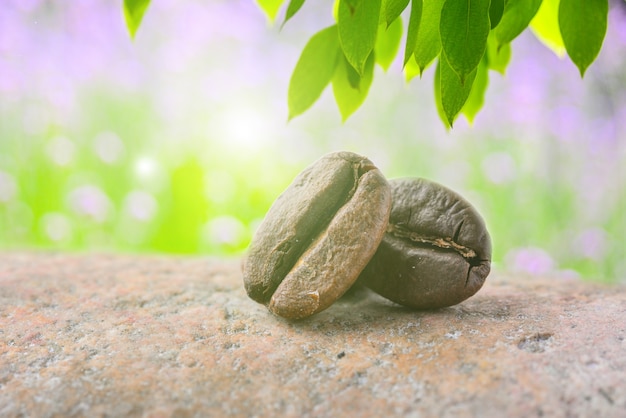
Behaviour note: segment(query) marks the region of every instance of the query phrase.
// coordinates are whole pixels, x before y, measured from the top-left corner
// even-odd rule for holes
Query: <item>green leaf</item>
[[[477,68],[476,78],[473,83],[470,94],[461,111],[467,118],[471,125],[473,122],[475,117],[483,106],[485,94],[489,83],[488,65],[486,57],[484,58]]]
[[[351,65],[347,65],[346,69],[346,73],[347,79],[350,85],[353,89],[360,89],[361,77]],[[341,58],[342,56],[345,61],[345,57],[341,52],[340,55],[339,61],[337,65],[340,65]]]
[[[407,37],[405,46],[404,63],[405,65],[411,58],[414,52],[417,45],[417,40],[419,29],[420,23],[422,18],[423,2],[422,0],[411,0],[411,9],[407,33]]]
[[[373,72],[375,58],[372,52],[365,65],[363,75],[360,79],[358,88],[355,88],[350,80],[350,73],[355,71],[344,56],[340,58],[332,80],[333,93],[344,122],[348,119],[348,117],[358,109],[364,101],[367,95],[373,79]]]
[[[375,45],[381,9],[381,0],[340,0],[338,8],[338,28],[340,44],[345,56],[350,64],[362,75],[367,60]]]
[[[422,19],[418,32],[414,54],[415,61],[419,69],[420,77],[428,65],[438,56],[441,51],[440,24],[440,20],[441,10],[445,0],[428,0],[423,4],[422,15]]]
[[[554,52],[557,56],[562,57],[565,53],[565,46],[560,31],[558,20],[558,13],[560,0],[543,0],[543,1],[538,11],[529,26],[534,34],[540,41]]]
[[[340,53],[337,26],[333,25],[318,32],[308,41],[303,50],[291,77],[288,92],[289,120],[307,110],[319,97],[333,77]]]
[[[441,52],[440,23],[440,18],[442,7],[446,0],[428,0],[422,4],[421,17],[414,43],[415,47],[413,53],[405,63],[404,68],[406,82],[410,80],[417,75],[421,77],[424,71],[428,66]]]
[[[440,67],[439,62],[436,68],[434,78],[434,95],[437,112],[440,119],[448,131],[451,127],[442,105],[441,88],[441,84]],[[444,56],[440,56],[440,60],[445,58]]]
[[[304,4],[305,0],[291,0],[288,6],[284,20],[282,26],[284,26],[287,22],[289,20],[299,11],[303,4]]]
[[[504,8],[505,0],[491,0],[491,3],[489,11],[491,29],[495,29],[501,20],[503,14]]]
[[[338,12],[340,1],[341,0],[334,0],[333,5],[332,14],[335,21],[336,23],[338,20]]]
[[[561,0],[559,8],[559,24],[562,37],[568,54],[579,70],[582,78],[588,67],[595,59],[599,53],[606,33],[608,12],[608,0]]]
[[[465,79],[476,69],[486,49],[487,39],[490,30],[489,13],[490,0],[447,0],[442,7],[440,22],[440,32],[443,51],[450,66],[459,77],[461,84],[465,84]]]
[[[499,46],[509,43],[521,33],[528,25],[537,12],[541,4],[542,0],[508,0],[505,5],[501,21],[495,29],[496,38]]]
[[[384,21],[388,27],[395,21],[406,8],[410,0],[383,0],[382,7],[382,17],[384,17]]]
[[[343,0],[344,3],[348,6],[351,13],[354,13],[356,9],[361,1],[362,0]]]
[[[494,70],[504,75],[511,57],[511,44],[509,43],[499,46],[496,39],[493,30],[488,37],[488,45],[486,55],[489,69]]]
[[[445,116],[445,122],[451,127],[453,127],[454,120],[465,104],[470,94],[477,72],[476,68],[466,76],[464,84],[462,83],[458,75],[450,65],[443,55],[441,56],[438,63],[439,83],[441,107]]]
[[[124,13],[126,25],[130,34],[131,38],[134,39],[136,32],[140,25],[145,12],[150,3],[150,0],[124,0]]]
[[[256,0],[259,6],[265,13],[270,21],[274,21],[280,7],[285,0]]]
[[[375,48],[375,52],[376,62],[386,71],[387,71],[394,59],[398,51],[402,35],[402,18],[398,18],[387,27],[385,23],[380,25]]]
[[[421,75],[421,69],[418,65],[415,60],[415,55],[413,55],[409,61],[405,64],[403,70],[405,77],[405,81],[408,82],[413,78],[416,76]]]

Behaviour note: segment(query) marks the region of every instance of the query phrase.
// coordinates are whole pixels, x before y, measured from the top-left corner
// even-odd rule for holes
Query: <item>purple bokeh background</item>
[[[121,158],[134,168],[139,178],[147,171],[153,183],[193,154],[207,170],[207,182],[222,185],[211,194],[215,206],[225,205],[254,181],[270,201],[299,169],[326,152],[345,148],[371,157],[388,176],[426,176],[461,191],[479,208],[493,229],[497,265],[538,274],[565,269],[600,276],[626,278],[626,206],[626,3],[618,0],[611,2],[609,29],[601,53],[582,81],[577,68],[566,58],[557,57],[526,31],[513,43],[513,58],[504,77],[492,72],[485,105],[471,127],[462,117],[448,133],[436,115],[432,92],[432,67],[422,77],[405,84],[398,59],[386,74],[378,69],[367,101],[344,125],[328,89],[310,111],[287,124],[287,88],[290,75],[303,46],[312,34],[333,22],[328,3],[309,2],[283,29],[269,23],[253,0],[153,0],[134,41],[129,39],[119,1],[57,2],[49,0],[5,0],[0,10],[0,205],[18,198],[30,184],[37,194],[44,183],[36,183],[26,167],[39,164],[43,148],[61,171],[77,167],[72,161],[93,142],[100,160],[112,168]],[[68,211],[107,221],[126,212],[143,223],[158,217],[160,187],[139,182],[125,196],[85,181],[67,191]],[[216,237],[230,236],[244,227],[249,235],[258,219],[238,219],[217,212],[208,227]],[[52,234],[71,220],[51,211],[45,224]],[[228,167],[210,171],[219,160],[229,160]],[[244,170],[254,171],[254,176],[242,177]]]

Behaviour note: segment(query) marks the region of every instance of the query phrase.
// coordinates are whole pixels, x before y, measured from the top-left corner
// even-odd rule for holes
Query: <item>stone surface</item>
[[[239,260],[143,256],[0,253],[0,416],[113,416],[180,417],[203,416],[373,416],[457,416],[560,417],[579,416],[626,417],[626,288],[595,285],[566,279],[521,277],[494,272],[479,293],[458,306],[420,313],[391,303],[365,290],[353,292],[322,313],[295,323],[272,316],[265,307],[250,300],[243,290]]]

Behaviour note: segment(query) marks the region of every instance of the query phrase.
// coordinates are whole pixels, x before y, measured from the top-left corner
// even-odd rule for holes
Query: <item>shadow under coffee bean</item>
[[[490,271],[491,257],[491,241],[482,218],[469,202],[453,191],[439,184],[424,179],[410,178],[389,181],[392,191],[392,208],[386,233],[376,253],[359,278],[358,283],[365,285],[381,295],[399,304],[420,309],[441,308],[459,303],[476,293],[482,286]]]

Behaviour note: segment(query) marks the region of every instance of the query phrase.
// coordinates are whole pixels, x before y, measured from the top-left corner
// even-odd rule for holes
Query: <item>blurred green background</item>
[[[343,125],[329,89],[309,112],[287,123],[286,95],[289,78],[303,45],[312,34],[331,23],[330,2],[310,2],[282,29],[269,23],[252,0],[159,0],[150,5],[135,41],[131,42],[124,26],[120,1],[56,2],[41,0],[5,0],[0,11],[0,247],[7,249],[38,248],[69,250],[152,252],[237,256],[244,252],[255,229],[273,201],[300,170],[327,152],[346,149],[370,157],[388,177],[424,176],[455,189],[473,203],[483,215],[493,237],[495,268],[534,274],[546,273],[605,281],[626,281],[626,8],[623,1],[611,2],[608,34],[601,54],[582,81],[574,65],[543,47],[528,30],[513,43],[513,57],[505,77],[492,72],[485,107],[470,127],[462,117],[448,133],[436,115],[432,90],[433,69],[406,85],[397,61],[386,74],[377,68],[371,92],[363,107]]]

